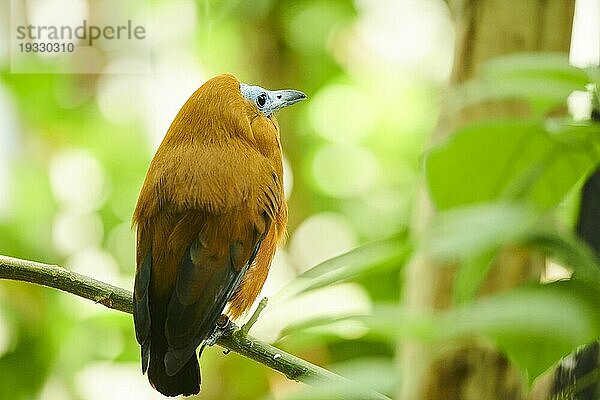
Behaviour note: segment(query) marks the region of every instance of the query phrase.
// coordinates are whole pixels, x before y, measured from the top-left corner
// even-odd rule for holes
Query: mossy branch
[[[0,279],[7,279],[28,282],[61,290],[93,301],[109,308],[132,314],[133,310],[132,297],[132,292],[116,286],[70,271],[57,265],[51,265],[4,256],[0,256]],[[237,328],[225,334],[217,340],[217,344],[226,349],[237,353],[282,373],[292,380],[313,384],[331,383],[335,385],[349,383],[346,379],[323,368],[317,366],[248,335]],[[367,399],[390,399],[379,393],[368,390],[363,396]]]

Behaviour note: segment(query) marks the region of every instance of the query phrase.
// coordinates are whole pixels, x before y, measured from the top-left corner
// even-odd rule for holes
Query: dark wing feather
[[[150,346],[150,342],[151,320],[149,308],[149,297],[148,292],[151,275],[151,249],[149,249],[145,255],[143,263],[136,273],[135,278],[133,302],[134,310],[133,309],[136,337],[138,342],[141,346],[142,372],[145,373],[148,367]]]
[[[237,242],[229,245],[228,249],[220,256],[216,256],[211,251],[210,246],[205,245],[200,238],[194,240],[186,252],[178,273],[176,286],[168,306],[165,330],[169,348],[165,356],[165,367],[168,375],[174,375],[183,367],[203,340],[211,334],[218,318],[229,300],[239,285],[246,271],[253,261],[260,247],[262,239],[256,233],[250,243]]]

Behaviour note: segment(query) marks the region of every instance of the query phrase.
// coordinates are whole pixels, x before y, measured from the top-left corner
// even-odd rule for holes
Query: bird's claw
[[[205,339],[200,349],[199,354],[201,354],[204,348],[208,346],[209,347],[215,345],[219,338],[237,328],[236,326],[226,315],[222,314],[218,318],[214,329],[209,337]],[[246,336],[251,328],[258,319],[259,315],[266,306],[268,302],[268,298],[263,296],[256,309],[246,324],[244,324],[239,330]]]
[[[215,327],[213,331],[209,337],[204,341],[203,347],[206,346],[212,347],[218,340],[218,339],[227,333],[235,329],[235,325],[229,319],[226,315],[222,314],[218,319]]]

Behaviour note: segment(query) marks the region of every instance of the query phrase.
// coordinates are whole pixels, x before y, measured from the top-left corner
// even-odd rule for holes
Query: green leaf
[[[473,334],[482,334],[494,339],[529,379],[529,383],[577,347],[600,336],[600,319],[597,311],[600,307],[600,293],[576,282],[560,282],[555,284],[516,289],[507,293],[488,297],[445,314],[444,332],[446,336],[451,337]]]
[[[424,251],[435,260],[444,261],[458,261],[473,257],[477,258],[479,254],[486,253],[508,243],[514,243],[534,228],[539,216],[527,208],[522,206],[505,203],[490,203],[486,204],[457,208],[438,214],[433,221],[424,238]]]
[[[505,203],[486,203],[486,204],[457,208],[438,214],[432,222],[431,226],[424,239],[424,250],[429,257],[442,262],[458,262],[458,268],[454,283],[454,300],[458,303],[463,303],[472,299],[485,279],[499,248],[511,244],[517,244],[530,232],[535,229],[540,215],[521,205]]]
[[[515,77],[496,81],[472,80],[453,88],[448,99],[448,105],[450,112],[455,113],[468,106],[488,101],[498,101],[510,99],[523,99],[529,101],[539,116],[560,104],[565,104],[567,97],[575,90],[583,90],[584,86],[575,86],[570,82],[546,80],[534,77]]]
[[[533,247],[575,271],[574,278],[579,279],[600,290],[600,266],[599,262],[587,245],[573,235],[569,230],[561,229],[556,223],[521,205],[504,203],[488,203],[486,204],[458,208],[440,213],[434,219],[424,237],[423,249],[428,256],[440,262],[459,262],[459,267],[455,280],[454,295],[457,302],[461,303],[472,299],[483,281],[498,250],[506,246],[516,246]]]
[[[562,81],[567,82],[574,86],[584,87],[589,81],[589,77],[585,70],[574,67],[569,64],[568,53],[561,53],[541,52],[539,53],[515,53],[495,58],[485,63],[481,74],[488,79],[507,79],[514,78],[529,77],[551,81]]]
[[[437,208],[442,210],[458,206],[503,199],[522,199],[542,210],[555,206],[562,200],[565,195],[579,180],[584,178],[599,161],[599,157],[593,146],[582,146],[555,140],[541,121],[529,121],[510,120],[506,121],[490,121],[473,124],[460,129],[446,142],[433,149],[427,156],[425,165],[427,182],[432,199]]]
[[[600,305],[600,293],[591,290],[583,284],[569,281],[556,282],[558,283],[517,288],[505,293],[488,296],[448,312],[444,315],[446,326],[443,336],[452,337],[475,333],[483,333],[494,336],[515,335],[553,336],[576,345],[594,337],[600,330],[600,321],[596,311]]]
[[[400,338],[410,338],[422,341],[433,341],[438,340],[442,337],[443,327],[442,322],[439,315],[430,310],[413,310],[401,305],[393,304],[377,304],[372,312],[368,315],[359,315],[342,317],[338,318],[336,322],[347,320],[356,321],[364,325],[370,329],[370,334],[375,335],[394,343]]]
[[[303,273],[283,288],[273,297],[273,301],[280,301],[303,293],[312,290],[336,283],[344,282],[364,273],[385,268],[391,268],[400,267],[411,253],[411,247],[408,241],[408,236],[406,232],[390,238],[374,242],[361,246],[346,253],[323,262]]]
[[[424,341],[442,341],[455,338],[481,335],[494,340],[498,345],[521,370],[530,383],[537,377],[579,346],[584,344],[600,336],[600,316],[597,311],[600,307],[600,292],[580,282],[569,281],[518,288],[504,293],[485,297],[451,310],[434,313],[428,312],[412,312],[400,307],[378,307],[371,316],[355,318],[365,323],[375,332],[393,341],[399,338],[408,338]]]
[[[398,306],[378,306],[372,315],[347,317],[330,320],[313,321],[303,328],[312,328],[342,321],[358,321],[370,328],[371,333],[393,342],[399,338],[408,338],[424,341],[441,341],[455,338],[481,335],[493,339],[498,345],[521,370],[530,383],[562,358],[578,347],[600,336],[600,316],[597,311],[600,307],[600,291],[578,281],[566,281],[545,285],[533,285],[482,298],[448,311],[436,312],[414,312]]]
[[[330,370],[348,379],[348,381],[326,381],[318,382],[313,386],[305,386],[285,399],[292,400],[310,400],[321,399],[328,400],[337,398],[350,399],[379,398],[367,388],[371,388],[381,393],[389,393],[393,392],[396,381],[395,376],[394,364],[391,359],[377,358],[358,358],[341,363],[328,366]]]
[[[410,338],[422,341],[433,341],[438,340],[442,337],[443,327],[441,318],[429,310],[411,310],[397,304],[386,304],[378,303],[370,314],[358,314],[333,317],[319,317],[288,326],[283,332],[281,336],[296,335],[303,338],[310,336],[319,336],[319,343],[323,343],[323,337],[338,330],[340,326],[348,325],[354,329],[359,328],[365,330],[365,335],[395,344],[398,338]]]
[[[453,112],[464,107],[485,101],[491,101],[517,98],[527,100],[541,114],[558,105],[565,104],[567,97],[575,90],[584,90],[586,84],[591,80],[588,72],[569,65],[568,54],[564,53],[519,53],[496,58],[484,64],[479,79],[469,81],[453,89],[449,98],[449,106]]]
[[[597,159],[600,152],[600,126],[592,121],[577,122],[573,121],[569,118],[547,118],[545,126],[550,137],[560,143],[564,143],[564,145],[572,147],[586,153],[590,153],[593,157]]]

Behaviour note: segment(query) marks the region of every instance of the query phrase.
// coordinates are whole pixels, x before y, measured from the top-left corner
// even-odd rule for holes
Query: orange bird
[[[216,322],[227,304],[227,315],[235,320],[250,308],[264,284],[277,246],[285,236],[287,220],[287,207],[284,196],[282,154],[279,129],[273,113],[282,108],[305,99],[306,94],[293,90],[272,91],[241,83],[233,75],[220,75],[209,80],[192,94],[174,119],[151,163],[132,219],[137,229],[137,264],[134,292],[134,320],[137,340],[141,346],[142,369],[155,389],[168,396],[197,394],[200,390],[200,373],[196,350],[215,330]]]

